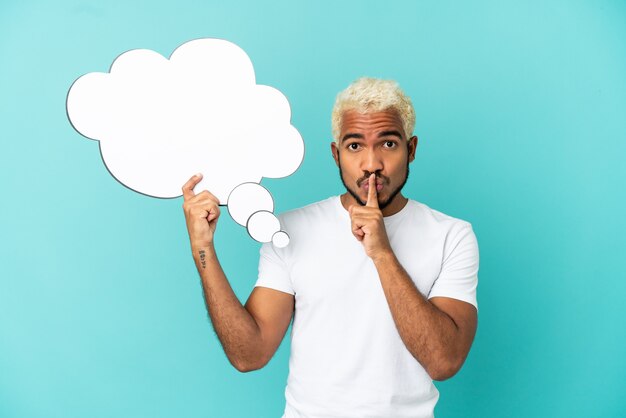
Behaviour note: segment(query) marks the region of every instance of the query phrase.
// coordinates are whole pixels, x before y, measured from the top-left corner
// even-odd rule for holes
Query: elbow
[[[432,372],[430,371],[428,372],[432,380],[439,381],[444,381],[451,378],[452,377],[456,374],[456,371],[444,370],[438,371],[440,370]]]
[[[239,366],[235,366],[236,370],[242,373],[247,373],[260,369],[260,368],[253,367]]]
[[[452,377],[457,374],[461,367],[463,363],[462,361],[454,360],[444,360],[446,361],[441,361],[431,367],[427,369],[427,372],[432,379],[436,381],[444,381]]]
[[[264,367],[266,363],[260,362],[256,362],[236,360],[234,361],[229,359],[234,368],[238,371],[242,373],[247,373],[258,370]]]

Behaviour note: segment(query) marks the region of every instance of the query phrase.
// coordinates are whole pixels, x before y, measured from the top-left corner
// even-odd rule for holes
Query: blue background
[[[291,101],[294,125],[305,139],[306,155],[300,170],[288,178],[261,182],[275,195],[277,213],[343,192],[330,152],[330,113],[336,93],[360,75],[397,79],[415,103],[420,142],[405,194],[443,212],[472,222],[480,244],[479,327],[474,345],[462,370],[452,380],[436,383],[442,395],[435,411],[438,417],[613,417],[625,415],[626,279],[624,272],[626,116],[626,3],[622,1],[329,2],[123,1],[1,1],[0,6],[0,179],[2,183],[0,275],[0,417],[279,417],[283,410],[289,343],[286,339],[268,367],[243,375],[230,366],[208,321],[184,223],[181,199],[164,200],[145,197],[122,186],[105,170],[96,143],[74,132],[65,115],[65,96],[72,82],[86,72],[107,71],[114,58],[128,49],[147,48],[168,56],[179,44],[198,37],[220,37],[236,43],[248,53],[255,66],[258,83],[278,87]],[[256,279],[259,245],[226,215],[218,226],[218,254],[236,293],[244,302]]]

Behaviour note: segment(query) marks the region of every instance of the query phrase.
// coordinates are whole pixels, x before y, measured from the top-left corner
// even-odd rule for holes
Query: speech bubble
[[[259,184],[262,178],[282,178],[294,173],[304,158],[304,143],[297,129],[290,124],[291,110],[286,97],[274,87],[256,84],[253,65],[246,53],[235,44],[221,39],[204,38],[186,42],[174,50],[169,59],[151,50],[138,49],[125,52],[114,60],[108,73],[89,73],[77,79],[70,88],[66,101],[67,114],[71,124],[82,136],[99,141],[101,155],[107,169],[115,179],[128,188],[144,195],[161,198],[175,198],[181,196],[181,186],[194,174],[200,172],[204,176],[194,191],[208,190],[219,199],[220,205],[226,205],[230,195],[240,184]],[[273,199],[269,209],[266,196],[246,187],[236,194],[237,222],[244,226],[255,212],[273,212]],[[271,242],[271,235],[254,233],[253,238],[259,237]],[[255,230],[259,229],[259,220],[268,218],[264,215],[253,223]],[[285,237],[280,233],[278,241],[284,243]],[[274,226],[276,221],[268,221]]]

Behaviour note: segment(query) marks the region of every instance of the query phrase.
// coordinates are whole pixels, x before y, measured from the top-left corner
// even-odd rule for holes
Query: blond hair
[[[349,110],[355,110],[361,113],[368,113],[379,112],[387,110],[395,110],[400,117],[403,123],[404,132],[408,139],[412,136],[415,124],[415,112],[411,100],[400,88],[397,82],[390,80],[386,80],[366,77],[362,77],[356,80],[345,89],[338,94],[333,109],[331,119],[332,129],[332,133],[335,143],[339,143],[343,113]]]

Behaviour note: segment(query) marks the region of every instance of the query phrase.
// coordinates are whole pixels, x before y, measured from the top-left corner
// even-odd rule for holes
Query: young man
[[[439,394],[432,381],[448,379],[460,369],[471,347],[477,326],[476,292],[478,264],[478,245],[470,224],[443,214],[402,195],[418,140],[413,134],[415,116],[411,102],[393,81],[361,78],[338,95],[332,117],[334,141],[330,147],[347,193],[280,215],[282,227],[290,234],[290,245],[276,249],[271,243],[262,245],[257,283],[244,307],[235,296],[219,264],[213,245],[213,235],[220,212],[217,199],[206,190],[194,196],[193,187],[202,179],[196,175],[183,186],[185,214],[194,258],[202,279],[205,299],[213,325],[231,363],[241,372],[262,368],[273,356],[294,316],[284,417],[432,417]]]

